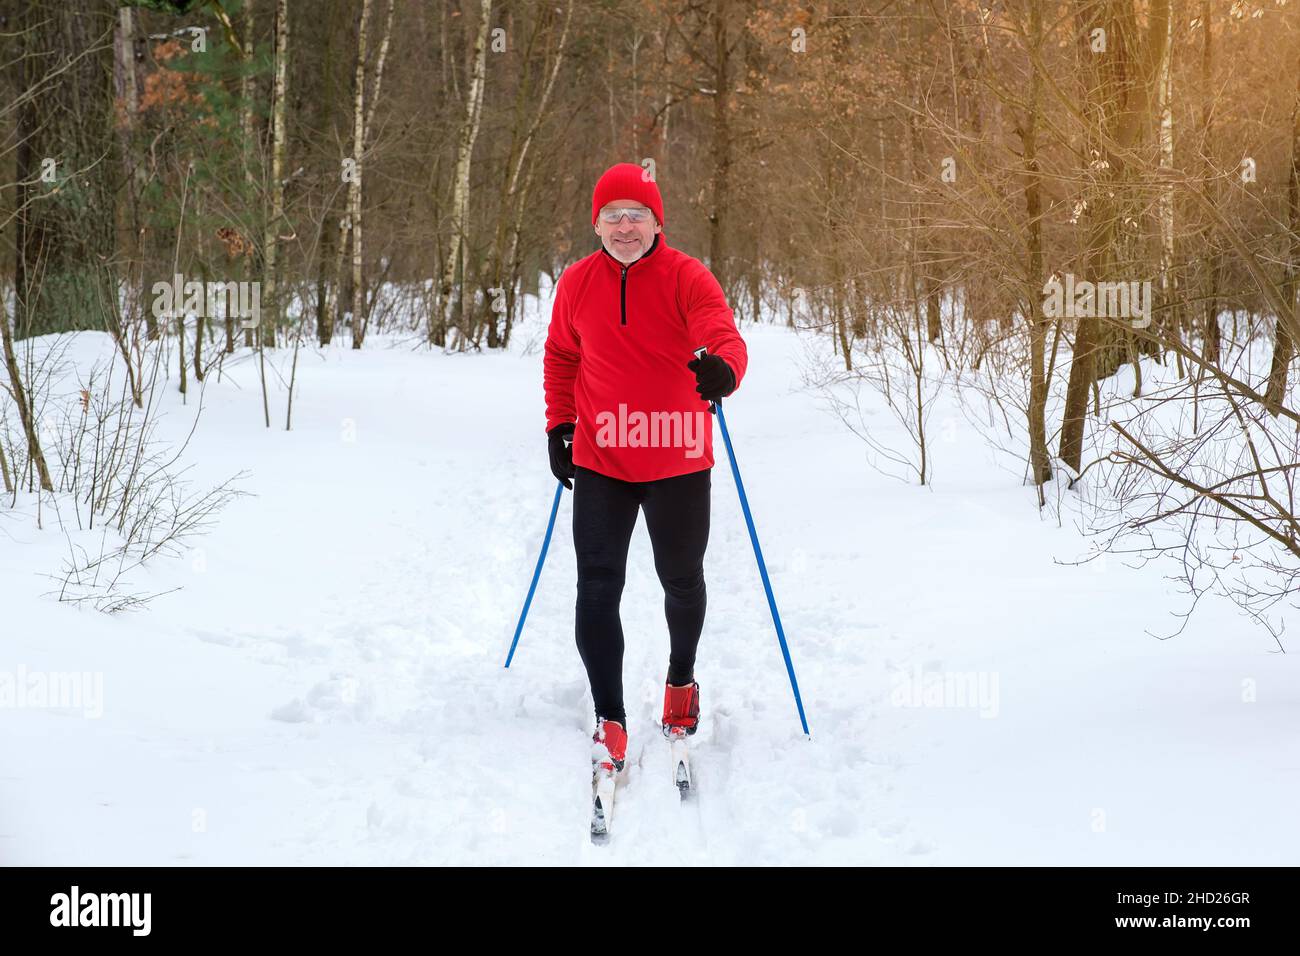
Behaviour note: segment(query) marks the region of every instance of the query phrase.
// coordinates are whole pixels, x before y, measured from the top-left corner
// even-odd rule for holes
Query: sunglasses
[[[629,221],[633,223],[642,223],[648,221],[653,214],[649,208],[643,207],[619,208],[607,207],[600,210],[599,217],[602,222],[609,224],[617,223],[626,215]]]

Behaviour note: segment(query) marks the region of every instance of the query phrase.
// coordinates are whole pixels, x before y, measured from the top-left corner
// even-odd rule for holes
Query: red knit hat
[[[665,222],[662,199],[657,183],[648,177],[648,172],[638,165],[630,163],[620,163],[609,168],[598,180],[593,194],[592,223],[596,223],[600,209],[609,203],[620,200],[635,200],[652,209],[661,227]]]

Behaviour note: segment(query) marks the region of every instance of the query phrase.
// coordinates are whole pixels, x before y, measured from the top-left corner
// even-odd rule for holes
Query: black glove
[[[735,376],[728,364],[718,356],[706,353],[702,358],[696,358],[687,363],[687,367],[694,372],[697,380],[696,390],[704,401],[715,402],[732,393],[736,386]]]
[[[571,442],[575,427],[575,423],[562,423],[547,432],[548,437],[550,464],[553,475],[572,491],[573,485],[571,480],[575,475],[575,469],[572,460]]]

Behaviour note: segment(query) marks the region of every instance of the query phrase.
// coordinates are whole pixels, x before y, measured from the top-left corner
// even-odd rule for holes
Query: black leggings
[[[624,637],[618,608],[624,586],[628,548],[639,510],[644,510],[657,573],[665,592],[664,608],[670,637],[669,682],[680,686],[691,682],[707,603],[703,563],[709,532],[711,469],[647,482],[627,482],[578,466],[574,480],[573,530],[577,564],[576,642],[591,685],[596,716],[626,724],[622,683]]]

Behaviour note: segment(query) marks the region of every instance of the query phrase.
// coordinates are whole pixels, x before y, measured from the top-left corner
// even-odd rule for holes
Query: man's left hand
[[[696,390],[704,401],[715,402],[732,393],[736,385],[734,373],[726,362],[716,355],[707,354],[700,358],[695,358],[686,365],[695,374],[697,381]]]

